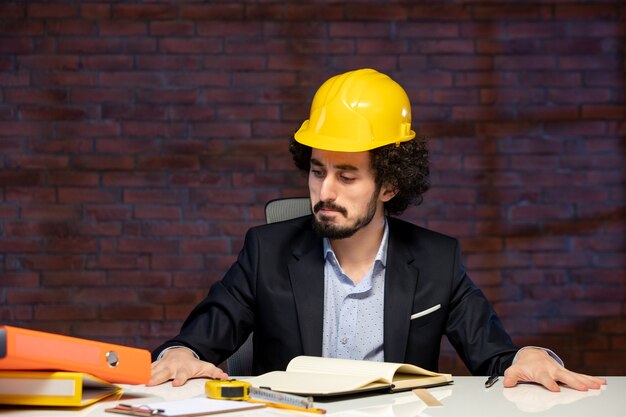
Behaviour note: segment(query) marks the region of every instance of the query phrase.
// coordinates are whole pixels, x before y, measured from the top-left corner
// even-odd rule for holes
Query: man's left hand
[[[503,386],[507,388],[516,386],[520,382],[534,382],[542,385],[551,391],[556,392],[560,391],[559,383],[564,384],[574,389],[581,391],[586,391],[590,389],[600,389],[601,385],[606,384],[606,380],[592,376],[576,373],[568,370],[562,366],[547,353],[543,350],[534,348],[526,348],[519,352],[518,356],[514,364],[509,367],[504,373],[504,377]]]

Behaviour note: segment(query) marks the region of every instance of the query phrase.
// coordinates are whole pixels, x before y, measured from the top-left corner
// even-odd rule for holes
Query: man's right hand
[[[163,354],[162,358],[152,363],[150,380],[147,385],[150,386],[158,385],[171,379],[174,387],[183,385],[188,379],[196,377],[204,377],[218,379],[228,379],[228,375],[218,367],[208,362],[202,361],[196,358],[191,350],[184,348],[176,348],[169,350]]]

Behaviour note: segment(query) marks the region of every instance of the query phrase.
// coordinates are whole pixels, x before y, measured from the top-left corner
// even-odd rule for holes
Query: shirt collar
[[[387,251],[388,245],[389,229],[387,220],[385,217],[385,224],[383,237],[373,264],[380,263],[382,267],[386,267]],[[338,265],[339,263],[333,250],[328,239],[329,238],[323,238],[323,248],[326,260],[334,260]]]

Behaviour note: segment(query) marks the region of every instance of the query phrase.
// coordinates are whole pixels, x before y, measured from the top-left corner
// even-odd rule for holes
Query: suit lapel
[[[384,353],[386,362],[404,362],[408,338],[410,322],[409,318],[412,311],[413,300],[418,280],[419,270],[415,264],[413,256],[402,239],[402,232],[392,219],[388,218],[390,227],[385,278],[384,323]]]
[[[304,243],[294,248],[292,261],[288,263],[289,274],[293,291],[298,318],[298,324],[302,340],[303,354],[313,356],[322,356],[323,322],[324,298],[324,264],[322,240],[311,231],[308,238],[304,238]]]

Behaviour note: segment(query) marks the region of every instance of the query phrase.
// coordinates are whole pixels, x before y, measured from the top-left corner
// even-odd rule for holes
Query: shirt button
[[[343,337],[340,341],[340,343],[344,345],[348,343],[348,339],[347,337]]]

